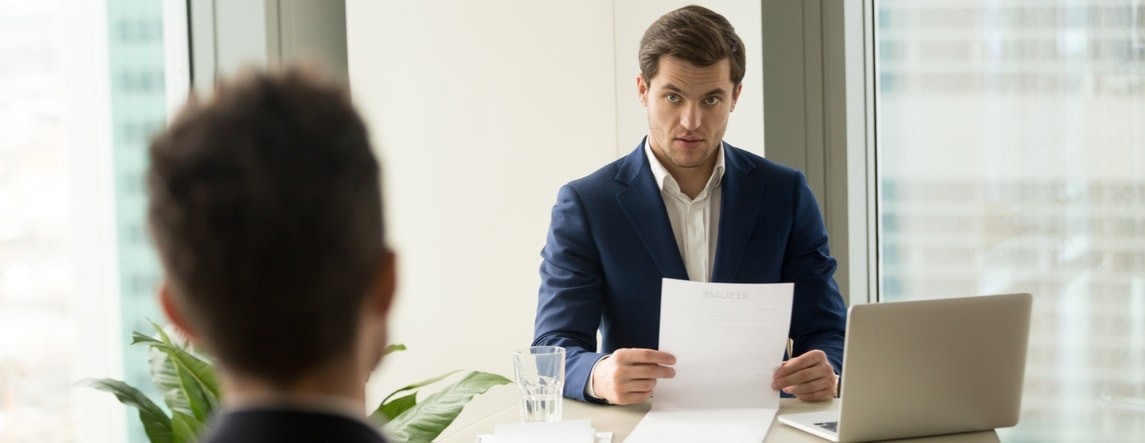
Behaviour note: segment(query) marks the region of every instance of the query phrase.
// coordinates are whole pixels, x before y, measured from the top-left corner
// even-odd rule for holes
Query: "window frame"
[[[879,302],[881,292],[879,231],[878,219],[879,195],[875,100],[877,89],[874,73],[874,1],[782,0],[762,4],[765,137],[766,157],[803,171],[820,205],[829,235],[832,254],[839,261],[835,278],[848,305]]]
[[[71,380],[80,380],[105,377],[123,379],[126,373],[123,359],[128,345],[123,341],[125,322],[121,310],[124,302],[119,251],[120,239],[119,210],[114,159],[116,141],[111,112],[114,92],[110,58],[111,32],[118,32],[108,20],[109,1],[67,0],[59,8],[62,27],[71,30],[70,36],[62,39],[64,95],[72,105],[64,114],[69,126],[65,149],[69,156],[72,197],[71,235],[73,239],[71,259],[73,278],[68,302],[73,319],[70,323],[74,343]],[[107,393],[76,385],[69,388],[73,439],[79,441],[126,441],[135,413]],[[163,0],[162,35],[164,51],[164,83],[167,118],[171,118],[187,96],[190,82],[186,0]],[[140,136],[150,128],[137,128]]]

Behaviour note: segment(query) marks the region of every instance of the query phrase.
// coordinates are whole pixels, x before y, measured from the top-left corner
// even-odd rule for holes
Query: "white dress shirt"
[[[671,227],[690,281],[709,282],[715,257],[722,196],[721,187],[725,169],[722,141],[716,152],[716,164],[708,181],[702,191],[693,199],[682,192],[677,182],[655,156],[646,137],[643,148],[655,180],[661,192]],[[590,372],[589,382],[586,387],[586,395],[599,399],[593,388],[593,372]]]
[[[720,191],[725,168],[725,163],[722,144],[716,152],[716,164],[703,190],[693,199],[682,192],[677,182],[653,154],[649,144],[646,140],[643,146],[655,180],[661,190],[661,194],[678,248],[690,281],[709,282],[716,248],[722,196]]]

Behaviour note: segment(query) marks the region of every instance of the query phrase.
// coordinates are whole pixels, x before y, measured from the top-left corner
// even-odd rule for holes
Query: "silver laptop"
[[[903,438],[984,430],[1012,426],[1018,423],[1027,350],[1032,299],[1031,294],[1007,294],[948,299],[857,305],[850,307],[845,342],[842,384],[838,410],[810,413],[779,415],[778,421],[832,441],[847,442]]]

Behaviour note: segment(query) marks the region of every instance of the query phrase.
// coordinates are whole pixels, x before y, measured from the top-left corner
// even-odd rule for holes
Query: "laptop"
[[[777,417],[780,422],[832,441],[845,442],[893,439],[986,430],[1016,425],[1019,417],[1029,331],[1032,296],[1025,293],[932,300],[855,305],[850,307],[845,342],[842,383],[838,410],[781,415]]]

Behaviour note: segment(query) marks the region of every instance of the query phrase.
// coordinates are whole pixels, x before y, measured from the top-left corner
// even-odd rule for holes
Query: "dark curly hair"
[[[286,383],[346,352],[354,341],[361,306],[385,252],[379,165],[368,141],[367,130],[344,89],[323,83],[304,71],[293,69],[277,73],[252,73],[222,83],[207,100],[190,100],[174,121],[151,141],[147,176],[149,224],[173,298],[191,326],[211,345],[210,351],[230,369]]]

